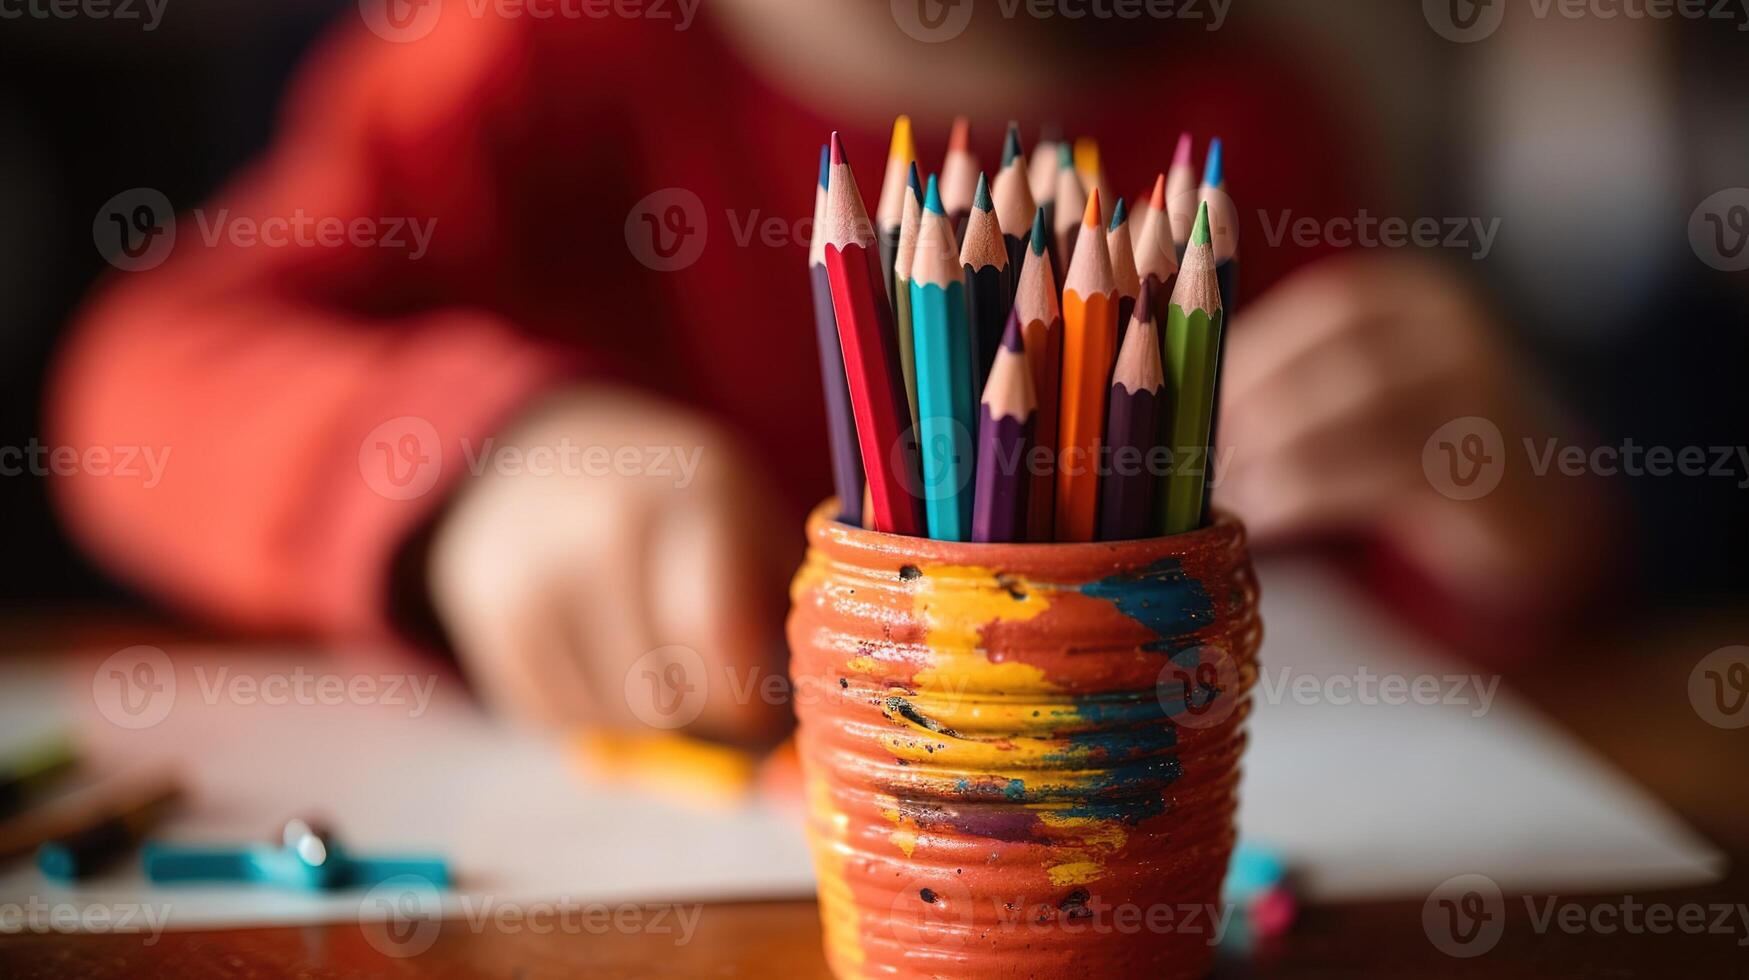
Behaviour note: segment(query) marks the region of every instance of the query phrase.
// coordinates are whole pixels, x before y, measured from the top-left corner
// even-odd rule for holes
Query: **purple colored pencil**
[[[825,259],[825,245],[822,233],[830,171],[830,148],[822,144],[818,187],[816,191],[813,233],[809,251],[809,267],[818,349],[827,415],[830,456],[841,522],[861,527],[865,480]]]
[[[1155,536],[1159,533],[1154,494],[1159,478],[1149,470],[1149,456],[1157,444],[1158,422],[1164,382],[1159,339],[1149,282],[1144,284],[1115,366],[1108,406],[1105,442],[1107,469],[1101,484],[1099,540],[1128,540]]]
[[[1036,411],[1036,398],[1017,315],[1011,312],[989,373],[980,402],[971,540],[978,542],[1015,542],[1025,540],[1028,490],[1031,480],[1027,466]]]

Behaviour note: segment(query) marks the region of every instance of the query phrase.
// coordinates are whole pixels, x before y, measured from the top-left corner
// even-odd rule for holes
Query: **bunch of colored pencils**
[[[1222,145],[1211,144],[1200,191],[1191,164],[1191,137],[1181,136],[1172,165],[1135,204],[1114,198],[1094,141],[1045,139],[1027,161],[1016,124],[1010,123],[994,178],[981,171],[966,120],[956,120],[940,175],[920,176],[910,120],[898,118],[872,223],[838,134],[821,151],[810,268],[840,520],[888,533],[985,542],[1122,540],[1188,532],[1207,523],[1224,318],[1234,287],[1233,209],[1225,194]]]

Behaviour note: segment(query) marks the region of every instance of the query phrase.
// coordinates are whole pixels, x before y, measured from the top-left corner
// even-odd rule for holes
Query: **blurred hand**
[[[489,467],[462,487],[435,532],[428,580],[436,609],[467,670],[489,702],[519,719],[562,728],[591,724],[647,729],[651,717],[685,717],[672,710],[693,688],[708,691],[691,730],[728,740],[757,743],[781,731],[785,711],[758,698],[758,682],[783,669],[781,619],[799,536],[775,522],[755,467],[720,429],[686,410],[622,388],[572,390],[546,400],[495,440],[494,454],[520,449],[526,465]],[[560,448],[636,449],[643,461],[634,475],[573,462],[535,468],[533,460]],[[671,457],[657,471],[651,451],[669,449],[697,460],[695,473]],[[653,700],[666,703],[651,716]]]
[[[1380,535],[1463,598],[1493,605],[1562,600],[1560,591],[1584,581],[1607,520],[1593,481],[1532,474],[1524,450],[1524,437],[1546,439],[1558,433],[1552,414],[1532,393],[1535,387],[1518,376],[1484,307],[1456,275],[1430,262],[1395,255],[1334,258],[1303,271],[1238,313],[1228,332],[1218,443],[1232,455],[1215,491],[1217,501],[1241,515],[1260,545],[1314,534],[1360,530]],[[1454,500],[1440,493],[1423,465],[1423,446],[1447,422],[1474,415],[1497,425],[1504,439],[1505,471],[1498,488],[1476,500]]]

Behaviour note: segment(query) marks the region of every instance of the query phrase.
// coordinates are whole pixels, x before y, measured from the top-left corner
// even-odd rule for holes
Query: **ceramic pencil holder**
[[[827,957],[836,977],[1200,977],[1212,964],[1221,884],[1235,839],[1235,791],[1260,638],[1256,584],[1240,524],[1224,514],[1198,532],[1148,540],[1078,544],[966,544],[874,533],[838,523],[830,500],[808,520],[809,552],[792,585],[788,629],[800,727],[798,735]]]

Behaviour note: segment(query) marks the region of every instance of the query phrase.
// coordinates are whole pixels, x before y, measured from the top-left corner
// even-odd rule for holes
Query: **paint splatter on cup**
[[[810,551],[794,581],[788,630],[800,723],[799,735],[827,956],[840,980],[865,977],[1200,976],[1210,967],[1224,919],[1219,891],[1234,842],[1235,790],[1260,636],[1256,585],[1239,523],[1222,515],[1208,528],[1162,539],[1084,544],[965,544],[880,534],[838,524],[828,501],[809,520]]]

